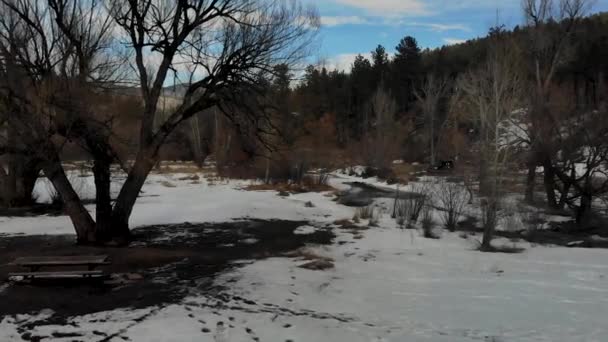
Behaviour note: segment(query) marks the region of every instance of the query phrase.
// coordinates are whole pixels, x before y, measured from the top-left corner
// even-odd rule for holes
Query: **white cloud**
[[[365,53],[348,53],[336,55],[325,60],[320,64],[330,70],[336,70],[341,71],[350,72],[352,68],[352,65],[357,55],[361,55],[371,61],[372,56],[370,52]],[[395,53],[389,53],[389,58],[393,58]]]
[[[347,25],[360,25],[370,23],[365,18],[357,16],[323,16],[319,19],[321,20],[321,25],[330,27],[334,26]]]
[[[462,24],[451,24],[429,23],[424,23],[414,22],[410,23],[404,22],[402,23],[407,26],[411,26],[427,28],[435,32],[456,31],[463,31],[468,32],[472,31],[470,27]]]
[[[325,67],[330,70],[336,70],[349,72],[355,59],[358,54],[356,53],[346,53],[344,54],[340,54],[327,59],[325,63]],[[371,53],[362,53],[363,56],[369,59],[371,58]]]
[[[341,5],[346,5],[363,11],[362,15],[378,16],[388,18],[396,18],[437,15],[453,11],[489,9],[517,9],[520,5],[520,1],[516,0],[417,0],[332,0],[331,2]],[[329,2],[328,0],[304,0],[319,5],[322,3]]]
[[[450,45],[461,44],[466,42],[467,41],[463,39],[451,38],[443,38],[443,40],[446,44]]]
[[[425,15],[431,13],[422,0],[372,0],[374,1],[366,0],[334,0],[338,3],[362,9],[372,14],[390,17],[409,15]]]

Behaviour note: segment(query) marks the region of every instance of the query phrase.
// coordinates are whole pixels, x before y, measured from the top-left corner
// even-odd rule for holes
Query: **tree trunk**
[[[14,207],[17,195],[17,175],[18,171],[17,160],[17,156],[11,152],[8,156],[8,170],[7,174],[5,187],[4,192],[4,197],[8,207]]]
[[[528,171],[526,181],[525,198],[525,202],[529,204],[533,204],[534,202],[534,196],[536,177],[536,164],[531,162],[528,166]]]
[[[60,195],[64,203],[64,209],[69,216],[73,224],[76,231],[78,243],[95,243],[96,239],[95,232],[95,224],[89,212],[87,211],[78,195],[73,188],[68,179],[63,169],[57,155],[48,162],[47,162],[43,168],[45,174]]]
[[[93,168],[93,172],[96,191],[96,229],[95,233],[97,242],[105,242],[110,241],[114,238],[112,226],[112,220],[111,185],[111,181],[110,160],[103,158],[95,158]]]
[[[568,199],[569,192],[571,187],[571,183],[567,182],[565,182],[562,191],[560,195],[560,199],[558,203],[558,209],[562,210],[562,208],[563,210]]]
[[[495,229],[498,206],[495,200],[491,199],[486,204],[484,215],[484,230],[481,247],[481,251],[492,251],[491,241],[492,241]]]
[[[555,180],[555,173],[553,167],[549,161],[545,161],[543,164],[544,170],[544,184],[547,200],[547,204],[549,208],[555,209],[559,208],[555,192],[556,187]]]
[[[142,149],[139,153],[133,166],[116,200],[112,213],[112,236],[119,242],[128,242],[131,237],[129,227],[129,219],[133,208],[146,179],[156,162],[156,152],[152,149]]]
[[[590,213],[591,209],[592,200],[592,196],[589,195],[585,193],[581,195],[580,204],[580,205],[576,212],[576,223],[579,225],[583,225],[587,222],[588,218],[588,214]]]
[[[481,151],[482,155],[479,162],[479,192],[480,196],[485,196],[488,192],[488,176],[487,163],[484,156],[483,155],[484,151]]]
[[[436,164],[435,147],[435,135],[434,128],[435,130],[434,123],[434,113],[431,113],[430,122],[430,143],[431,155],[430,162],[431,160],[431,165],[433,168]]]

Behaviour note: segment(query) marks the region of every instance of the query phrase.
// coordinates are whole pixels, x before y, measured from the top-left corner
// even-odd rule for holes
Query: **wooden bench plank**
[[[105,275],[103,271],[98,270],[94,271],[68,271],[46,272],[21,272],[9,273],[9,279],[16,277],[45,279],[62,279],[85,278],[95,278],[104,277]]]
[[[30,267],[31,266],[67,266],[90,265],[102,265],[109,264],[107,255],[99,255],[95,256],[62,256],[40,257],[24,257],[18,258],[11,263],[13,265]]]

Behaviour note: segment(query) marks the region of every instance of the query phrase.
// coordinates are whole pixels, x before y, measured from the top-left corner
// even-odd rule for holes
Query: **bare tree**
[[[606,112],[594,111],[577,114],[560,122],[561,129],[556,135],[555,144],[558,151],[551,166],[557,178],[562,184],[556,188],[561,195],[559,205],[567,205],[574,210],[574,215],[577,223],[584,226],[589,220],[593,202],[608,192],[608,124],[604,118]]]
[[[303,7],[296,2],[274,1],[180,1],[154,0],[126,2],[115,0],[112,14],[117,24],[124,30],[134,50],[136,72],[138,76],[144,104],[140,134],[140,146],[135,162],[117,198],[112,214],[116,235],[128,235],[128,220],[140,190],[147,176],[157,159],[157,152],[169,134],[183,121],[203,110],[216,106],[239,127],[243,121],[261,133],[267,122],[263,115],[264,111],[251,108],[261,104],[256,99],[256,81],[259,73],[272,73],[274,65],[282,63],[289,65],[300,61],[308,52],[307,48],[318,24],[318,18],[313,10]],[[186,75],[188,85],[182,102],[155,131],[153,125],[161,90],[169,73],[177,67],[179,63],[186,63],[197,67]],[[145,60],[148,55],[157,56],[160,63],[154,67],[146,65]]]
[[[484,232],[482,250],[491,250],[490,244],[497,221],[497,216],[504,191],[503,186],[505,173],[512,153],[512,141],[505,138],[506,132],[510,129],[513,114],[521,105],[521,87],[522,79],[517,68],[517,60],[511,44],[502,44],[498,42],[499,37],[494,37],[494,44],[486,61],[479,69],[470,71],[459,79],[458,88],[464,101],[474,113],[473,117],[479,128],[480,160],[480,192],[483,197],[482,201]]]
[[[107,0],[102,10],[93,15],[89,6],[99,6],[99,1],[69,0],[1,0],[16,21],[19,37],[15,37],[10,21],[4,27],[1,46],[7,70],[14,74],[18,71],[29,77],[12,77],[26,82],[9,90],[22,107],[30,109],[19,121],[23,132],[35,132],[27,138],[41,148],[45,161],[45,173],[65,201],[65,209],[74,224],[79,242],[127,241],[130,237],[128,222],[133,207],[145,180],[158,159],[158,152],[168,136],[185,120],[204,110],[215,106],[235,124],[237,131],[244,127],[260,132],[267,127],[263,113],[266,105],[256,86],[257,75],[271,72],[277,63],[293,64],[305,57],[319,22],[314,10],[303,7],[294,1],[164,0],[125,1]],[[60,98],[48,90],[62,89],[64,85],[71,84],[72,88],[91,89],[91,84],[99,85],[98,76],[107,76],[102,72],[118,53],[119,47],[112,47],[111,53],[104,55],[105,38],[117,35],[122,28],[123,46],[132,53],[134,70],[143,101],[138,153],[113,207],[107,191],[103,190],[105,207],[97,212],[97,226],[70,184],[60,163],[59,147],[54,139],[58,134],[65,140],[73,136],[83,138],[86,132],[104,132],[87,147],[107,140],[106,130],[97,123],[107,123],[92,115],[77,115],[75,120],[57,120],[57,112],[67,118],[88,108],[86,100],[80,108],[73,101],[64,106],[52,100]],[[185,94],[178,105],[155,127],[162,89],[171,73],[184,80]],[[109,158],[104,160],[103,175],[96,176],[97,190],[109,188],[109,178],[105,168]],[[98,155],[111,153],[105,143]],[[55,83],[57,79],[67,82],[59,86]],[[36,101],[31,101],[29,94],[37,95]],[[104,57],[108,58],[108,63],[102,63]],[[57,125],[65,121],[69,125]]]
[[[414,92],[414,93],[423,112],[425,123],[428,127],[430,147],[430,162],[432,166],[436,164],[436,150],[435,146],[436,142],[436,123],[440,102],[447,92],[448,90],[448,79],[431,74],[427,77],[419,90]]]
[[[121,67],[124,61],[120,49],[113,37],[113,22],[107,8],[100,1],[56,0],[41,1],[21,0],[1,0],[9,16],[2,19],[1,45],[6,64],[14,65],[7,73],[12,81],[6,88],[12,95],[12,105],[20,110],[20,115],[16,119],[19,123],[19,133],[20,137],[39,147],[44,172],[60,195],[76,229],[78,240],[82,242],[92,242],[105,238],[111,226],[110,165],[117,160],[117,154],[110,142],[115,111],[107,101],[112,96],[106,92],[120,77]],[[63,146],[69,142],[75,142],[85,149],[93,158],[93,171],[96,187],[97,225],[93,220],[70,183],[61,164],[60,153]]]
[[[545,169],[544,181],[548,204],[552,207],[556,207],[554,176],[551,167],[550,141],[552,134],[550,129],[552,125],[546,121],[550,116],[550,93],[557,69],[569,60],[567,48],[571,35],[592,4],[594,0],[523,0],[522,5],[526,22],[529,27],[529,41],[525,49],[529,54],[523,64],[527,66],[527,72],[534,81],[530,87],[530,99],[529,118],[527,126],[530,149],[526,190],[525,194],[527,202],[533,202],[537,166],[542,165]]]
[[[397,104],[381,83],[377,90],[372,96],[370,100],[370,110],[375,120],[375,135],[372,141],[368,146],[371,150],[368,152],[367,161],[375,167],[382,168],[387,167],[391,154],[391,148],[394,144],[396,129],[395,115],[397,110]]]

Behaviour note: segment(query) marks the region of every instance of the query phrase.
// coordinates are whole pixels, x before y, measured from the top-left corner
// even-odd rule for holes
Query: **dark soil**
[[[573,222],[555,222],[551,223],[550,228],[546,229],[531,231],[496,231],[494,236],[510,239],[514,241],[521,240],[540,245],[551,245],[581,248],[608,248],[608,237],[608,224],[591,226],[586,228],[578,226]],[[467,220],[463,221],[458,224],[457,231],[468,233],[483,234],[483,229],[477,226],[477,219],[473,217],[468,217]],[[496,252],[511,253],[521,252],[521,250],[515,249],[508,247],[496,247]]]
[[[55,216],[64,215],[62,203],[55,203],[47,204],[41,203],[37,203],[30,206],[12,208],[0,207],[0,216],[17,217],[27,217],[43,215]]]
[[[327,244],[332,242],[334,235],[330,230],[320,230],[308,235],[297,235],[292,232],[307,222],[254,220],[213,224],[185,224],[143,227],[135,229],[136,242],[126,248],[106,248],[74,245],[74,236],[28,236],[0,237],[0,289],[9,284],[4,290],[0,290],[0,316],[37,312],[43,309],[51,309],[55,312],[54,319],[126,307],[139,308],[177,302],[192,292],[215,290],[211,282],[217,274],[234,266],[234,262],[278,256],[301,247],[308,243]],[[7,264],[16,258],[25,256],[90,255],[108,254],[112,263],[103,269],[114,276],[109,281],[93,283],[68,281],[56,283],[6,284],[8,272],[23,270]]]

